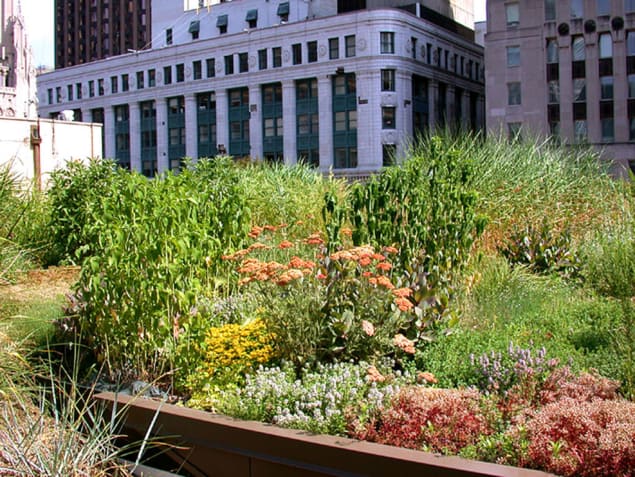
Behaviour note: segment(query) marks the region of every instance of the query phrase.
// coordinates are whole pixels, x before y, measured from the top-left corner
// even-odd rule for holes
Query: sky
[[[36,66],[47,66],[52,67],[54,64],[54,49],[53,8],[54,0],[18,0],[21,4],[22,12],[25,18],[28,34],[29,41],[32,47]],[[474,0],[474,7],[475,21],[480,21],[485,20],[485,0]]]

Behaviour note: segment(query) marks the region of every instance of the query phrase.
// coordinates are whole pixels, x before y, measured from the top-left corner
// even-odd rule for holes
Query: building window
[[[383,106],[382,109],[382,129],[395,129],[396,107],[391,107]]]
[[[581,143],[586,142],[587,136],[587,120],[574,120],[574,143]]]
[[[582,18],[584,15],[584,7],[583,9],[584,0],[571,0],[571,17],[574,18]]]
[[[545,0],[544,2],[545,16],[545,21],[552,21],[556,20],[556,0]]]
[[[139,90],[144,88],[144,72],[142,71],[140,71],[136,73],[136,88]]]
[[[165,32],[166,45],[172,45],[173,41],[173,32],[172,28],[168,28]]]
[[[238,54],[239,66],[239,72],[241,73],[248,72],[248,53],[244,52]]]
[[[635,98],[635,74],[630,74],[632,75],[628,75],[628,97],[631,98]]]
[[[610,13],[610,0],[597,0],[597,15],[600,16],[608,16]]]
[[[512,82],[507,84],[508,94],[508,105],[521,105],[521,82]]]
[[[167,85],[172,83],[172,67],[170,66],[166,66],[163,73],[164,79],[164,84]]]
[[[417,57],[417,38],[415,37],[411,37],[411,49],[412,47],[411,54],[413,59],[416,59]]]
[[[302,63],[302,45],[298,43],[299,44],[293,44],[292,47],[292,61],[293,65],[297,65]]]
[[[575,36],[572,40],[572,61],[585,61],[585,44],[584,37],[580,36]]]
[[[224,57],[225,69],[225,75],[230,75],[234,73],[234,60],[233,55],[227,55]]]
[[[600,81],[601,93],[600,99],[605,100],[612,100],[614,95],[613,92],[613,76],[604,76],[600,77]]]
[[[195,20],[190,23],[188,30],[191,35],[193,41],[199,39],[200,25],[200,21],[196,20]]]
[[[625,0],[625,12],[628,13],[635,12],[635,0]]]
[[[258,62],[259,70],[262,70],[267,69],[267,49],[260,49],[258,52]]]
[[[82,99],[82,84],[80,83],[76,83],[75,88],[75,89],[76,94],[75,95],[78,100]],[[127,91],[127,88],[126,90],[123,91]],[[127,75],[126,76],[127,78]],[[123,87],[122,88],[123,90]]]
[[[509,46],[506,48],[507,54],[507,67],[515,67],[520,66],[520,46]]]
[[[51,104],[53,104],[53,90],[52,88],[48,88],[47,92],[48,102],[49,106]]]
[[[521,129],[522,123],[518,122],[511,122],[507,124],[508,134],[508,139],[511,141],[517,141],[521,139]]]
[[[382,144],[382,166],[387,167],[395,165],[396,161],[396,144]]]
[[[573,80],[573,102],[582,102],[586,101],[586,78],[577,78]]]
[[[381,69],[381,91],[395,91],[395,69]]]
[[[215,77],[215,59],[213,58],[209,58],[207,59],[206,60],[206,77],[209,78]]]
[[[329,59],[338,59],[339,57],[339,38],[331,38],[327,41],[329,41]]]
[[[627,43],[626,47],[627,53],[626,51],[627,56],[635,56],[635,31],[629,31],[627,34]]]
[[[248,24],[248,28],[252,29],[257,27],[258,11],[257,9],[250,9],[252,10],[248,10],[245,20]]]
[[[394,32],[380,32],[380,52],[383,54],[394,54]]]
[[[98,79],[98,94],[99,96],[103,96],[105,94],[104,79],[100,79],[102,78]]]
[[[149,70],[148,71],[148,87],[152,87],[156,86],[156,71],[155,69],[151,69]]]
[[[228,21],[228,15],[224,14],[226,15],[220,15],[217,19],[216,25],[219,30],[219,34],[225,34],[227,33]]]
[[[602,142],[614,142],[614,118],[606,118],[601,120],[601,138]]]
[[[56,87],[56,101],[57,103],[61,103],[62,101],[62,90],[60,86]]]
[[[546,53],[547,51],[547,63],[550,64],[558,63],[559,61],[558,45],[557,40],[553,39],[548,39],[547,42]]]
[[[91,97],[91,98],[95,96],[94,83],[94,81],[93,80],[89,80],[88,83],[88,87],[89,97]]]
[[[355,57],[356,53],[356,46],[355,35],[348,35],[350,36],[345,36],[345,56],[348,57]]]
[[[273,118],[265,118],[263,126],[264,131],[264,135],[266,138],[278,136],[276,137],[283,137],[283,124],[282,117],[275,117]]]
[[[197,60],[192,62],[193,78],[194,80],[198,80],[202,79],[202,62],[199,60]]]
[[[549,81],[548,84],[548,103],[552,104],[559,103],[560,101],[560,96],[559,81]]]
[[[176,67],[176,81],[177,83],[184,82],[185,78],[184,71],[184,64],[177,64]]]
[[[307,43],[307,61],[310,63],[317,62],[318,56],[318,50],[317,41],[311,41]]]
[[[111,93],[114,94],[118,93],[118,78],[117,76],[113,76],[110,78],[111,86]]]
[[[599,37],[599,52],[600,58],[612,58],[613,54],[612,49],[612,38],[610,33],[602,33]]]
[[[505,6],[506,17],[506,21],[507,27],[517,27],[519,24],[519,2],[514,2],[512,3],[507,3]]]
[[[288,21],[289,13],[290,13],[289,2],[282,2],[278,5],[277,14],[280,18],[281,23],[284,23]]]
[[[272,50],[272,64],[273,68],[277,68],[282,66],[282,58],[281,47],[273,47]]]

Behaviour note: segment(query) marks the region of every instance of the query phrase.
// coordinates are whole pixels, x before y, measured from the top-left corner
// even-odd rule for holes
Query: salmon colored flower
[[[251,230],[248,235],[250,238],[255,239],[262,233],[264,229],[261,227],[257,226],[253,226]]]
[[[266,225],[262,228],[266,231],[268,231],[275,232],[277,229],[277,227],[270,225]]]
[[[367,377],[370,382],[384,382],[386,379],[379,371],[375,366],[371,365],[367,370]]]
[[[418,373],[417,374],[417,382],[422,383],[437,384],[438,382],[437,378],[432,373],[428,372],[420,372]]]
[[[369,271],[366,271],[362,273],[362,276],[368,278],[373,277],[373,273]]]
[[[366,256],[364,256],[360,258],[358,262],[360,266],[365,267],[369,266],[372,262],[371,258]]]
[[[370,277],[369,279],[369,283],[373,285],[377,285],[377,278],[379,277]]]
[[[280,249],[284,249],[291,248],[293,247],[293,243],[289,241],[285,240],[278,245],[279,250]]]
[[[289,268],[304,269],[311,269],[315,268],[316,264],[312,261],[304,260],[296,256],[294,256],[289,262]]]
[[[386,259],[387,258],[383,255],[378,253],[374,253],[372,258],[377,261],[382,261]]]
[[[400,297],[396,298],[395,302],[398,307],[401,311],[407,311],[413,308],[414,306],[410,300],[406,298]]]
[[[406,288],[401,288],[392,290],[393,295],[396,297],[404,298],[412,296],[412,289],[405,287]]]
[[[290,269],[285,272],[278,277],[277,284],[283,286],[288,284],[293,281],[301,278],[304,276],[301,270],[295,269]]]
[[[320,233],[317,232],[312,234],[304,240],[305,243],[311,245],[319,245],[324,244],[324,240],[321,238]]]
[[[362,329],[367,336],[373,336],[375,333],[375,329],[374,325],[370,322],[366,320],[362,320],[361,325]]]
[[[349,228],[345,227],[343,228],[342,228],[340,232],[343,236],[347,236],[348,237],[352,236],[352,230]]]
[[[327,276],[323,273],[318,273],[316,277],[319,280],[323,280],[327,278]]]
[[[257,242],[248,247],[247,251],[266,249],[270,249],[271,247],[261,243]]]
[[[384,262],[377,264],[376,267],[378,270],[387,271],[391,270],[392,269],[392,265],[390,263],[386,262]]]
[[[391,290],[395,288],[393,284],[390,281],[390,279],[384,276],[378,276],[377,279],[377,285],[381,286],[389,290]]]
[[[389,246],[387,246],[383,248],[383,251],[388,254],[396,254],[398,253],[398,249],[394,248],[396,247]]]
[[[409,354],[414,354],[415,350],[414,341],[410,340],[401,334],[396,334],[393,339],[393,344],[400,349],[405,352]]]

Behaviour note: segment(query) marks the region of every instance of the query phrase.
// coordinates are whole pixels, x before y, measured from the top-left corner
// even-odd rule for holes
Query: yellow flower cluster
[[[272,345],[274,341],[272,334],[268,332],[263,322],[258,319],[244,325],[230,324],[210,329],[205,340],[206,345],[205,362],[209,375],[226,373],[229,367],[236,372],[242,372],[256,368],[260,364],[269,363],[275,356],[275,351]]]

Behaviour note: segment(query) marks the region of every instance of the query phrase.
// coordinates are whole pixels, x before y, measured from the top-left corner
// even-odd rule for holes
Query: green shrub
[[[449,302],[453,297],[455,280],[467,262],[474,240],[482,232],[485,222],[476,212],[478,197],[473,187],[475,169],[472,161],[459,146],[435,136],[414,150],[411,157],[400,167],[391,167],[372,177],[368,182],[353,186],[349,196],[350,219],[353,229],[353,242],[357,245],[369,243],[376,246],[397,246],[400,250],[396,276],[403,273],[404,284],[414,289],[414,301],[422,311],[419,327],[422,330],[447,314]]]
[[[191,340],[200,343],[209,324],[196,307],[202,297],[214,296],[215,290],[228,288],[220,257],[225,248],[239,246],[246,236],[250,219],[236,168],[227,160],[201,162],[177,175],[168,174],[160,180],[149,181],[138,174],[123,174],[104,191],[96,207],[88,210],[82,236],[93,237],[89,254],[84,260],[78,288],[80,329],[84,338],[102,361],[106,362],[106,371],[111,375],[155,377],[178,366],[187,375],[196,364],[189,362],[189,355],[175,363],[175,351],[177,344]]]

